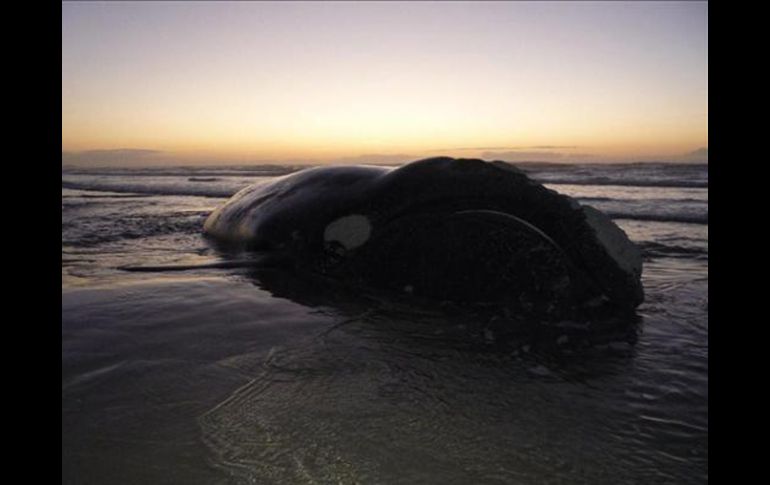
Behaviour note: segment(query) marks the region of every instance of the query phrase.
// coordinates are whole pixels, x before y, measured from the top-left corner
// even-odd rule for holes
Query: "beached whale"
[[[216,241],[251,250],[283,253],[297,268],[356,285],[395,291],[425,298],[449,301],[506,304],[523,311],[560,315],[582,308],[599,306],[631,311],[643,301],[641,252],[618,226],[600,211],[544,187],[508,163],[441,157],[416,161],[397,168],[370,166],[344,166],[311,168],[244,188],[211,214],[204,223],[204,233]]]

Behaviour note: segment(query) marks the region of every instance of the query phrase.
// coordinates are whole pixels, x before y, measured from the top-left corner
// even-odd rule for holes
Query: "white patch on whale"
[[[336,219],[325,228],[324,235],[324,241],[329,242],[338,242],[347,250],[353,249],[362,245],[370,238],[372,227],[369,219],[365,216],[358,214],[353,214]]]
[[[596,209],[587,205],[583,205],[582,209],[586,217],[587,222],[595,232],[596,237],[612,258],[624,271],[633,275],[638,278],[641,274],[642,268],[642,256],[641,252],[637,246],[631,242],[623,230],[616,225],[608,216]]]

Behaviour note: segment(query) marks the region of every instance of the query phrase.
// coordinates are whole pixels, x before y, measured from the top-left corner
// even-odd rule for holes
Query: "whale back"
[[[233,242],[257,249],[280,249],[290,251],[302,265],[331,276],[351,278],[381,286],[418,288],[407,279],[439,282],[465,274],[476,283],[445,285],[447,289],[428,291],[427,296],[459,298],[467,286],[466,297],[481,298],[480,292],[495,296],[506,292],[495,286],[510,265],[540,276],[552,286],[558,288],[565,270],[573,289],[565,293],[600,296],[621,307],[634,308],[643,300],[640,251],[617,225],[600,212],[541,185],[516,168],[503,162],[441,157],[418,161],[396,168],[368,166],[312,168],[242,190],[207,219],[203,230],[215,239]],[[556,269],[550,279],[532,263],[542,252]],[[446,265],[466,267],[459,274],[437,270],[443,257]],[[507,251],[489,249],[505,242],[516,247]],[[520,292],[510,281],[511,293]],[[490,271],[477,269],[492,264]],[[409,272],[406,268],[424,268]]]

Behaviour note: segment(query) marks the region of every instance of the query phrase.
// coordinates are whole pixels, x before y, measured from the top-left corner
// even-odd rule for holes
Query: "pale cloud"
[[[548,150],[541,151],[529,150],[504,151],[506,152],[486,151],[481,154],[481,158],[488,160],[499,160],[517,162],[539,162],[543,161],[552,162],[575,162],[579,161],[584,162],[599,161],[603,161],[604,158],[594,154],[584,153],[572,153]]]
[[[572,149],[579,148],[578,146],[570,145],[536,145],[534,146],[491,146],[469,147],[459,147],[435,149],[429,151],[433,152],[470,151],[495,150],[508,150],[512,151],[527,150],[553,150]]]
[[[350,164],[400,164],[416,160],[420,158],[412,155],[402,154],[394,154],[390,155],[386,154],[364,154],[362,155],[332,159],[324,162],[335,164],[345,165]]]
[[[708,163],[708,147],[702,147],[685,154],[680,158],[689,161],[704,163]]]
[[[564,158],[564,154],[560,152],[546,151],[507,151],[505,152],[486,152],[482,153],[482,158],[487,159],[492,159],[508,161],[535,161],[558,160]]]

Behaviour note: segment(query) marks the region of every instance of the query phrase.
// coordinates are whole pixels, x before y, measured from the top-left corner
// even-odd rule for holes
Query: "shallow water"
[[[579,483],[592,484],[703,483],[708,481],[708,225],[662,220],[616,220],[645,251],[644,282],[646,297],[631,335],[610,335],[591,341],[577,338],[567,330],[538,339],[503,339],[483,317],[359,294],[277,270],[201,269],[179,273],[129,273],[116,268],[126,264],[205,263],[221,259],[199,234],[204,217],[225,198],[172,194],[138,194],[62,188],[62,483]],[[584,185],[578,189],[616,204],[633,204],[635,190]],[[707,205],[707,189],[688,187],[677,200],[700,198]]]

